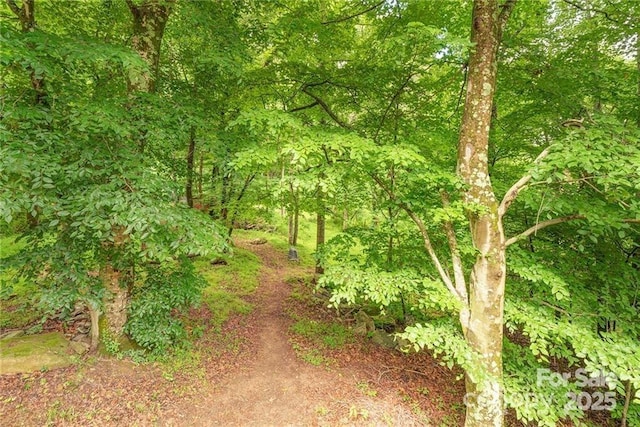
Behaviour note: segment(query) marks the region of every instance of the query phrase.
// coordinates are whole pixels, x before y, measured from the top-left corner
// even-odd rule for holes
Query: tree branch
[[[310,104],[294,108],[290,110],[287,111],[290,113],[291,113],[315,107],[315,106],[319,105],[318,101],[315,101],[311,103]]]
[[[498,215],[502,218],[510,206],[516,198],[521,190],[525,188],[533,176],[529,172],[519,180],[507,191],[500,204],[498,211]],[[550,151],[550,147],[548,147],[542,151],[534,161],[533,163],[536,164],[538,163],[546,157],[547,157]]]
[[[397,90],[388,104],[385,110],[378,126],[375,133],[374,138],[373,136],[374,141],[377,141],[379,133],[380,132],[388,114],[394,102],[398,99],[402,92],[410,82],[412,77],[416,74],[410,73]],[[427,69],[431,68],[432,64],[430,64]]]
[[[328,25],[330,24],[342,22],[359,16],[369,12],[377,8],[386,2],[383,0],[360,12],[344,17],[336,19],[323,22],[322,21],[322,25]]]
[[[614,19],[609,16],[608,12],[605,11],[600,9],[591,8],[587,8],[573,1],[569,0],[564,0],[564,2],[574,7],[579,10],[586,12],[595,12],[601,14],[608,20],[613,23],[620,24],[619,20]]]
[[[520,240],[538,232],[538,231],[550,226],[575,220],[586,219],[585,215],[575,214],[567,216],[556,218],[545,221],[540,222],[531,227],[523,232],[513,237],[508,239],[505,243],[505,248],[516,242]]]
[[[455,285],[457,292],[464,301],[468,301],[468,296],[464,272],[464,268],[458,247],[457,240],[452,222],[450,221],[445,221],[444,226],[445,232],[448,240],[451,253]],[[440,195],[444,207],[446,208],[450,206],[450,201],[448,193],[445,191],[441,191]]]
[[[422,237],[424,246],[427,252],[435,266],[442,280],[447,288],[461,303],[463,307],[467,307],[468,301],[457,290],[448,274],[442,265],[432,245],[428,231],[424,223],[413,211],[407,204],[397,199],[396,194],[386,186],[379,177],[374,174],[370,174],[371,178],[386,192],[390,199],[396,203],[399,207],[403,209],[417,226]]]
[[[507,22],[509,18],[517,0],[507,0],[500,6],[501,10],[498,19],[498,36],[497,38],[499,42],[501,42],[503,33]]]
[[[350,130],[350,126],[341,120],[330,108],[322,99],[308,90],[308,85],[304,85],[300,90],[315,100],[325,111],[339,126]]]
[[[6,3],[15,15],[19,18],[23,17],[22,16],[22,9],[18,6],[17,5],[14,0],[6,0]]]

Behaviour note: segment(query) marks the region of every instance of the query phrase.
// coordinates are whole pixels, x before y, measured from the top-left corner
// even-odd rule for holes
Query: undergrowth
[[[16,242],[16,235],[0,237],[0,330],[24,328],[39,322],[43,315],[42,311],[37,308],[37,303],[40,297],[40,290],[35,284],[21,280],[15,281],[14,276],[16,271],[3,265],[3,259],[11,256],[15,254],[25,245],[20,241]],[[35,332],[35,330],[29,332]]]
[[[235,248],[232,254],[221,257],[221,263],[212,265],[209,260],[199,260],[195,262],[196,267],[206,280],[209,285],[203,290],[202,302],[209,308],[211,315],[210,323],[215,329],[219,329],[232,314],[246,314],[252,311],[252,306],[242,298],[253,293],[258,285],[258,278],[261,265],[259,258],[249,251],[241,248]]]

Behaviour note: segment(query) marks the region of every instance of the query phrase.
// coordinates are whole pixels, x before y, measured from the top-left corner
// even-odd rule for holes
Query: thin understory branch
[[[340,119],[331,109],[320,97],[313,93],[308,90],[308,84],[302,87],[301,91],[309,96],[315,100],[336,123],[341,127],[346,129],[350,129],[350,126]]]
[[[316,101],[315,101],[311,103],[310,104],[298,107],[288,110],[289,113],[291,113],[315,107],[316,106],[320,104]]]
[[[499,206],[498,213],[501,218],[502,218],[510,206],[515,200],[518,195],[520,191],[527,187],[528,183],[532,179],[532,175],[528,173],[518,180],[506,193],[501,202]],[[547,157],[550,151],[550,147],[548,147],[540,153],[534,161],[534,165],[538,163],[546,157]]]
[[[383,0],[364,10],[345,17],[340,18],[323,22],[322,21],[322,25],[327,25],[335,23],[343,22],[354,18],[369,12],[379,7],[386,2]]]
[[[423,242],[425,248],[436,268],[442,280],[447,288],[461,303],[465,308],[468,304],[468,300],[461,295],[457,290],[449,275],[443,266],[434,249],[427,229],[422,220],[415,213],[412,209],[403,202],[398,199],[394,192],[389,189],[382,181],[379,177],[374,174],[370,174],[373,180],[386,192],[390,199],[396,203],[400,208],[404,210],[407,214],[417,226],[420,232]]]
[[[508,239],[505,243],[505,248],[516,242],[531,235],[535,235],[539,231],[550,226],[559,224],[564,223],[575,220],[582,220],[586,219],[586,216],[579,214],[576,214],[552,219],[544,221],[538,223],[521,233],[515,236]],[[640,224],[640,218],[627,218],[621,220],[622,223],[633,224]]]
[[[533,234],[534,235],[539,231],[547,227],[554,225],[576,220],[587,219],[584,215],[575,214],[572,215],[556,218],[544,221],[538,223],[521,233],[513,237],[508,239],[505,243],[505,248],[516,242]]]
[[[378,140],[378,136],[383,126],[389,112],[394,103],[399,97],[403,91],[407,86],[415,74],[411,72],[403,82],[397,90],[388,104],[384,112],[377,129],[373,138],[375,142]],[[430,64],[427,69],[431,67]]]
[[[588,8],[579,4],[576,2],[569,0],[564,0],[564,2],[574,7],[579,10],[586,12],[593,12],[598,13],[602,15],[609,21],[617,24],[621,23],[617,20],[612,18],[609,14],[609,13],[603,10],[594,8]]]
[[[464,268],[460,254],[454,227],[451,221],[445,221],[443,224],[450,248],[454,275],[455,287],[459,295],[464,301],[468,301],[468,296],[464,272]],[[446,208],[450,206],[450,199],[448,193],[443,190],[440,194],[443,205]]]

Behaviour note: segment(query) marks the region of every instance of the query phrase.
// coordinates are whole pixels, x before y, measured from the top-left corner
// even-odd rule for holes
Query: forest
[[[347,387],[337,372],[365,359],[378,380],[353,383],[359,398],[381,403],[395,372],[426,385],[406,384],[380,419],[371,407],[322,405],[300,391],[299,408],[270,419],[267,400],[217,420],[222,425],[289,425],[640,426],[640,1],[628,0],[2,0],[0,18],[0,413],[13,425],[211,425],[205,408],[191,418],[171,418],[160,408],[185,397],[230,412],[245,396],[202,393],[225,381],[250,395],[260,380],[233,369],[260,369],[284,390],[299,390],[307,373],[329,389]],[[91,399],[116,400],[114,384],[73,408],[61,399],[31,407],[43,387],[57,399],[98,371],[115,375],[125,362],[133,366],[125,377],[140,382],[137,394],[149,393],[151,376],[173,387],[165,400],[131,404],[122,412],[84,411]],[[37,347],[56,331],[64,344],[78,342],[85,346],[70,366],[57,369],[42,362],[32,372],[10,369],[29,339]],[[429,389],[443,376],[453,389]]]

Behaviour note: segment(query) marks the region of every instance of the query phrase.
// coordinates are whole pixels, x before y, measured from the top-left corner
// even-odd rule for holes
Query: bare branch
[[[538,232],[538,231],[550,226],[575,220],[579,220],[587,218],[583,215],[576,214],[567,216],[556,218],[545,221],[540,222],[531,227],[523,232],[513,237],[508,239],[505,243],[505,248],[516,242],[520,240]]]
[[[291,113],[315,107],[315,106],[319,105],[318,101],[315,101],[311,103],[310,104],[298,107],[288,110],[289,113]]]
[[[377,129],[373,138],[375,142],[376,141],[388,114],[393,104],[399,97],[403,91],[407,86],[415,74],[414,73],[410,73],[400,86],[394,94],[392,98],[388,104],[384,112]],[[432,64],[430,64],[427,69],[431,68]]]
[[[582,11],[587,12],[594,12],[598,13],[602,15],[609,21],[617,24],[621,24],[618,20],[614,19],[605,11],[600,9],[592,8],[588,8],[579,4],[576,2],[569,0],[564,0],[564,2]]]
[[[499,217],[503,217],[509,207],[513,202],[516,198],[521,190],[525,188],[533,176],[530,173],[525,175],[512,186],[506,193],[501,202],[499,206],[498,213]],[[534,161],[534,165],[538,163],[546,157],[547,157],[550,151],[550,147],[548,147],[542,151]]]
[[[327,25],[335,23],[343,22],[350,19],[354,18],[369,12],[379,7],[386,2],[383,0],[360,12],[344,17],[336,19],[323,22],[322,21],[322,25]]]
[[[458,100],[456,104],[456,108],[454,112],[450,117],[451,117],[458,112],[459,108],[467,81],[468,69],[468,65],[466,62],[463,67],[463,83],[460,89],[459,95],[458,96]]]
[[[330,108],[322,99],[313,93],[308,90],[307,85],[306,85],[300,90],[315,100],[325,111],[339,126],[350,130],[350,126],[341,120]]]
[[[561,125],[564,127],[584,128],[584,118],[580,118],[582,119],[568,119],[564,121]]]
[[[533,234],[534,234],[543,229],[550,226],[575,220],[581,220],[586,219],[586,216],[577,214],[551,219],[546,221],[540,222],[521,233],[513,237],[508,239],[505,243],[505,248],[516,242]],[[640,224],[640,219],[636,218],[628,218],[620,221],[624,223],[635,224]]]
[[[396,203],[399,207],[403,209],[417,226],[422,237],[424,246],[427,252],[435,266],[442,280],[445,284],[447,288],[461,303],[463,307],[467,307],[469,301],[461,295],[457,290],[448,274],[442,265],[432,245],[428,231],[424,223],[413,211],[407,204],[397,199],[396,194],[387,187],[379,177],[374,174],[370,174],[373,180],[386,192],[390,199]]]

